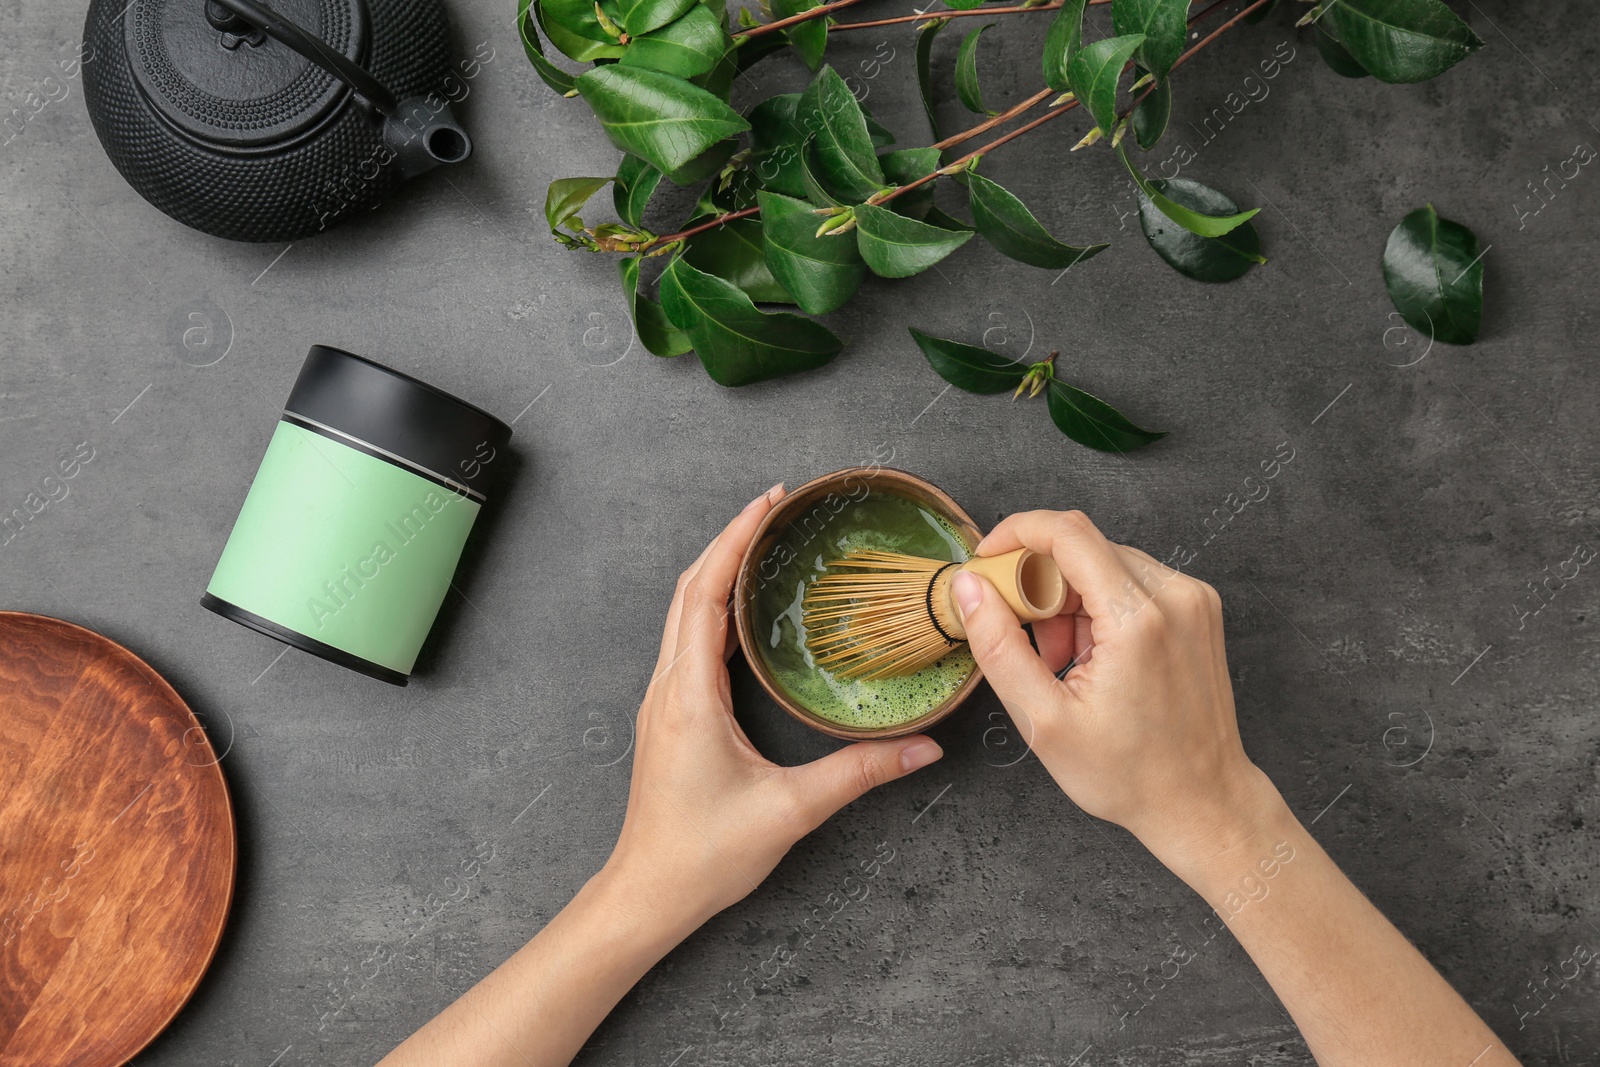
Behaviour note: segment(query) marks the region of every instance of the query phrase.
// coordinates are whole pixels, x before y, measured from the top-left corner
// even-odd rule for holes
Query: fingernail
[[[769,500],[775,501],[782,493],[784,489],[784,482],[780,481],[770,488],[764,496]]]
[[[939,745],[929,738],[918,738],[906,746],[901,753],[900,760],[903,771],[909,773],[929,765],[941,758],[943,753]]]
[[[773,490],[769,489],[750,501],[743,510],[746,512],[766,502],[770,499]]]
[[[958,571],[952,582],[952,590],[963,619],[980,605],[983,597],[983,592],[981,584],[977,577],[964,571]]]

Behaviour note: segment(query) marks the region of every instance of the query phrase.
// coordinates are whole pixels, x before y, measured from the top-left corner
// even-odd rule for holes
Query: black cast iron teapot
[[[471,154],[471,141],[452,116],[449,99],[461,92],[461,79],[451,71],[450,31],[440,0],[275,0],[272,9],[254,0],[92,0],[84,29],[86,51],[95,58],[82,69],[89,117],[111,161],[140,195],[180,222],[213,235],[244,241],[284,241],[309,236],[378,203],[406,179],[441,164],[459,162]]]

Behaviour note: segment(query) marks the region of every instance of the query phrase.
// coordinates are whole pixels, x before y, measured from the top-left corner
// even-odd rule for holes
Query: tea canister
[[[201,602],[209,610],[342,666],[404,686],[452,581],[463,547],[487,495],[496,460],[502,457],[513,431],[487,412],[408,375],[348,352],[320,345],[311,348]]]

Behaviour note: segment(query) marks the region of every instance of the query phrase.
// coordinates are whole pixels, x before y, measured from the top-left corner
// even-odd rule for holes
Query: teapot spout
[[[413,97],[403,100],[384,120],[384,140],[393,153],[403,177],[409,179],[441,165],[464,162],[472,153],[472,142],[464,128],[456,122],[449,104],[436,97]]]

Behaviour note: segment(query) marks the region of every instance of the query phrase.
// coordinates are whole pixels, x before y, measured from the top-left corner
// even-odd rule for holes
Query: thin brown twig
[[[1045,114],[1034,120],[979,148],[931,174],[904,185],[895,187],[883,195],[868,202],[881,204],[947,173],[952,173],[962,165],[1079,106],[1079,100],[1074,100]],[[1256,9],[1266,4],[1270,0],[1254,0],[1211,33],[1180,55],[1171,69],[1175,70],[1195,54],[1206,47]],[[1191,23],[1197,21],[1226,0],[1219,0],[1193,17]],[[1128,112],[1155,87],[1153,82],[1130,107]]]
[[[1186,62],[1195,54],[1215,40],[1251,13],[1265,5],[1271,0],[1254,0],[1215,30],[1179,56],[1170,69],[1175,70]],[[1218,0],[1192,19],[1191,24],[1222,5],[1228,0]]]
[[[1080,101],[1074,99],[986,144],[932,173],[887,191],[879,197],[869,198],[869,203],[882,204],[949,173],[953,173],[967,163],[1080,106]],[[636,250],[642,252],[671,242],[683,240],[731,221],[760,213],[758,206],[728,213],[678,233],[658,237]],[[1032,107],[1052,94],[1053,90],[1047,89],[1020,104],[972,129],[932,146],[942,148],[969,139]],[[1175,70],[1269,0],[1254,0],[1215,30],[1179,56],[1170,69]],[[1229,0],[1217,0],[1188,21],[1191,26]],[[1153,83],[1118,116],[1124,117],[1158,86]]]
[[[684,240],[703,232],[716,228],[728,222],[758,214],[760,207],[750,207],[718,216],[704,223],[670,235],[658,236],[637,248],[636,251],[643,252],[673,242]]]
[[[834,12],[862,2],[862,0],[833,0],[833,1],[786,18],[763,24],[731,34],[733,40],[750,39],[783,29],[793,25],[823,17],[829,17]]]
[[[1056,11],[1063,6],[1063,0],[1054,0],[1043,4],[1002,7],[981,7],[964,10],[944,9],[885,19],[852,23],[840,23],[829,27],[830,32],[878,27],[939,19],[1019,13]],[[1113,0],[1087,0],[1087,6],[1100,6],[1110,4]]]
[[[1053,94],[1047,89],[994,117],[970,129],[954,135],[932,146],[941,150],[970,139],[1006,122],[1032,108]],[[1215,1],[1188,19],[1186,24],[1191,28],[1231,0],[1213,0]],[[1153,82],[1134,103],[1134,107],[1157,87]],[[1058,3],[1051,5],[1052,9],[1060,7]],[[991,13],[998,13],[1001,9],[992,9]]]
[[[972,128],[947,138],[931,146],[941,151],[986,132],[995,127],[1003,124],[1055,94],[1054,90],[1046,88],[1028,99]]]
[[[1080,102],[1075,99],[1058,108],[1054,109],[963,156],[952,163],[914,181],[894,187],[883,194],[869,199],[867,203],[882,204],[944,175],[956,172],[962,165],[1078,107]]]

